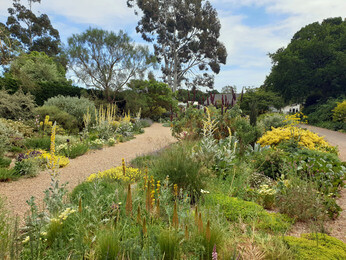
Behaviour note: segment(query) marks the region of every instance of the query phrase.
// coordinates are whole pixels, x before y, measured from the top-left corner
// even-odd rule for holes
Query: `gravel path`
[[[340,198],[337,199],[337,203],[342,209],[339,216],[336,220],[329,220],[324,223],[326,230],[330,235],[339,239],[346,243],[346,189],[344,188],[340,193]],[[346,134],[318,127],[306,125],[301,125],[301,127],[306,128],[316,133],[321,136],[325,137],[326,141],[335,146],[338,146],[339,150],[339,157],[342,161],[346,161]],[[303,233],[308,233],[317,227],[311,227],[306,223],[301,222],[295,224],[289,235],[298,236]]]
[[[167,127],[163,127],[161,124],[155,123],[150,127],[144,129],[146,133],[136,136],[133,140],[100,150],[92,151],[78,158],[71,160],[69,165],[59,170],[60,183],[64,183],[68,182],[68,189],[71,190],[80,183],[84,181],[90,174],[117,166],[121,165],[122,157],[128,162],[139,155],[147,154],[160,149],[176,141],[171,135],[171,130]],[[6,183],[0,183],[0,196],[7,197],[7,204],[9,209],[15,214],[21,217],[27,212],[28,206],[26,202],[31,196],[35,197],[39,207],[43,207],[42,200],[44,196],[43,191],[49,187],[50,183],[50,175],[46,172],[41,172],[37,177],[31,178],[22,178],[17,181]]]
[[[323,128],[307,125],[301,125],[301,127],[306,128],[316,133],[321,136],[324,136],[327,141],[334,146],[338,146],[339,150],[339,157],[342,161],[346,161],[346,134],[344,133],[334,131]]]

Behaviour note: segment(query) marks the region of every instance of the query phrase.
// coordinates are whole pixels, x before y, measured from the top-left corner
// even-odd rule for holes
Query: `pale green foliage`
[[[53,59],[42,52],[38,52],[34,51],[29,54],[22,54],[12,61],[10,68],[10,73],[15,79],[20,81],[23,88],[28,89],[32,89],[36,87],[39,82],[58,82],[65,81],[65,73],[64,69],[53,60]]]
[[[95,106],[93,102],[86,98],[82,97],[80,98],[67,96],[67,97],[59,95],[60,96],[53,97],[45,101],[44,105],[47,106],[55,106],[64,111],[77,118],[78,123],[79,122],[78,126],[81,130],[82,127],[84,114],[89,110],[90,114],[91,114],[91,118],[94,118],[95,112]]]
[[[31,117],[32,117],[35,106],[34,100],[33,96],[28,93],[29,94],[24,94],[23,91],[19,90],[11,96],[6,90],[0,90],[0,117],[6,118],[9,119],[27,119]]]

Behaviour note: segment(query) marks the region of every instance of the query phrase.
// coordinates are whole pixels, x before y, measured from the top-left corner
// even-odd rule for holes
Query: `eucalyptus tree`
[[[43,52],[50,56],[57,56],[61,51],[60,44],[61,44],[58,30],[53,27],[47,14],[41,14],[38,16],[34,13],[32,9],[34,3],[41,3],[41,0],[28,0],[28,8],[22,4],[20,0],[13,0],[13,7],[8,9],[9,15],[6,24],[12,38],[16,40],[21,44],[21,48],[26,52],[34,51]]]
[[[218,74],[220,70],[220,64],[226,64],[227,52],[225,46],[219,41],[221,25],[216,11],[212,6],[209,1],[199,0],[127,0],[128,7],[135,7],[135,12],[138,16],[137,7],[141,10],[142,16],[138,23],[136,29],[141,35],[144,40],[154,43],[154,48],[155,54],[161,64],[161,69],[165,80],[175,92],[182,83],[195,85],[213,86],[213,76],[210,72]]]
[[[66,51],[68,55],[71,69],[75,72],[76,76],[88,87],[96,88],[104,91],[106,98],[109,98],[112,91],[117,92],[122,89],[125,84],[137,76],[142,76],[146,69],[147,69],[155,63],[154,57],[150,54],[147,46],[136,45],[127,34],[120,30],[118,34],[113,32],[94,28],[90,28],[81,34],[75,34],[68,39],[68,46]]]

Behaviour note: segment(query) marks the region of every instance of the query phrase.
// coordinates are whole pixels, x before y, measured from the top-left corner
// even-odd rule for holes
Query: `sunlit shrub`
[[[284,127],[274,128],[270,131],[266,132],[257,142],[263,146],[268,145],[274,147],[278,145],[282,142],[287,142],[293,140],[297,142],[300,146],[305,147],[309,149],[322,151],[335,152],[335,148],[333,147],[321,137],[314,133],[308,130],[299,128],[294,126]]]
[[[106,179],[108,178],[114,180],[121,180],[126,182],[131,181],[135,181],[139,179],[142,175],[138,168],[127,167],[123,168],[123,166],[119,166],[111,169],[96,173],[90,175],[87,179],[88,182],[91,182],[97,179]],[[124,171],[125,169],[125,173],[124,175]]]
[[[346,100],[342,101],[344,102],[337,102],[337,106],[332,110],[333,114],[333,120],[336,121],[340,121],[346,123]]]
[[[346,259],[346,244],[339,240],[335,238],[329,236],[325,234],[317,233],[311,234],[302,234],[300,238],[287,236],[284,239],[290,248],[296,252],[296,259],[313,260],[317,259],[321,260],[340,259]]]

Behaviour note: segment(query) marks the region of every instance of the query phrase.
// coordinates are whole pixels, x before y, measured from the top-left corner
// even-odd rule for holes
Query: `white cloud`
[[[114,25],[124,25],[133,22],[134,18],[133,10],[127,7],[126,1],[118,0],[117,1],[111,0],[97,0],[99,1],[91,0],[67,0],[51,1],[43,0],[37,8],[38,8],[43,12],[60,15],[66,17],[75,23],[84,24],[90,24],[104,27],[108,27]]]

